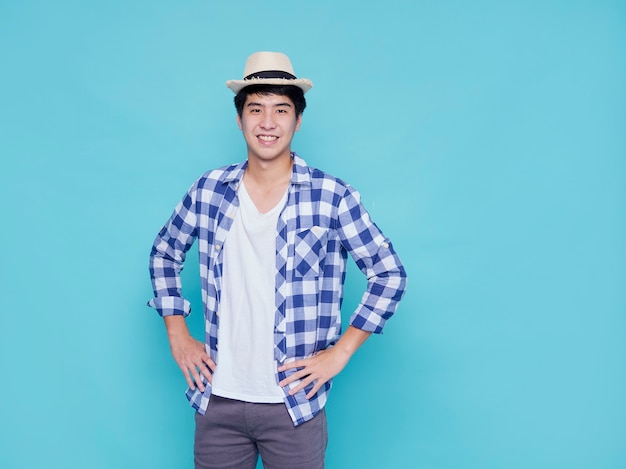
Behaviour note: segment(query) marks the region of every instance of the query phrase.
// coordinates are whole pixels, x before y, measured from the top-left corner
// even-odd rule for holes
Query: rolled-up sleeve
[[[179,315],[188,316],[191,310],[190,302],[182,297],[182,288],[180,276],[187,252],[193,244],[197,235],[197,223],[196,204],[197,180],[176,207],[172,215],[156,236],[150,255],[149,267],[154,296],[147,304],[154,309],[162,316]]]
[[[394,313],[405,292],[407,280],[406,271],[394,249],[391,242],[372,221],[368,213],[361,203],[359,193],[349,186],[339,205],[338,216],[338,232],[343,245],[353,258],[359,268],[367,278],[367,287],[358,306],[350,318],[350,325],[368,332],[381,333],[386,322]]]

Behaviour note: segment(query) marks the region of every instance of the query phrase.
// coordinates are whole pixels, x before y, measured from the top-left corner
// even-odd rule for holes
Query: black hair
[[[245,87],[238,92],[234,99],[235,107],[240,118],[243,112],[243,107],[249,94],[269,95],[286,96],[293,102],[296,113],[296,117],[298,117],[303,113],[306,106],[306,101],[304,97],[304,93],[302,89],[293,85],[281,85],[253,84]]]

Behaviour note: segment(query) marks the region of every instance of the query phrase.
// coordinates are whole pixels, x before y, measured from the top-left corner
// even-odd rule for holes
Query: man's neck
[[[277,204],[287,189],[291,179],[293,161],[289,155],[289,158],[272,161],[270,162],[249,158],[244,178],[246,190],[260,213],[265,213]]]
[[[248,158],[248,163],[245,176],[248,181],[253,181],[256,186],[268,190],[278,185],[282,185],[286,186],[291,179],[293,161],[290,154],[285,157],[270,161],[264,161],[257,158]]]

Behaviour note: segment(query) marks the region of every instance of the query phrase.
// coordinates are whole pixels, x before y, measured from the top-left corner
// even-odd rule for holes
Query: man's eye
[[[278,109],[277,112],[280,113],[285,113],[288,112],[284,109]]]

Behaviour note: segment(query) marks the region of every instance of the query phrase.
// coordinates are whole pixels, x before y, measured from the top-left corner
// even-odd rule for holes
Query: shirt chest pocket
[[[294,277],[318,277],[320,273],[320,265],[326,255],[326,250],[328,234],[328,229],[317,226],[301,230],[296,232],[294,244]]]

